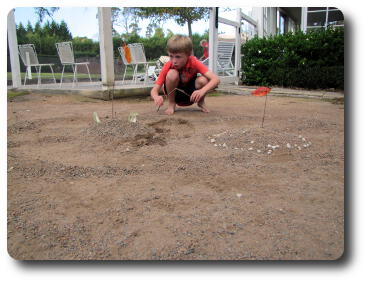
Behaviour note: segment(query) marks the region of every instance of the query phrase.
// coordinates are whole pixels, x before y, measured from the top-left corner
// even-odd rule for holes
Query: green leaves
[[[256,37],[242,45],[242,64],[245,77],[244,82],[250,85],[273,85],[289,87],[320,88],[344,88],[344,29],[329,29],[325,31],[316,30],[306,34],[302,32],[290,33],[275,36],[267,38],[260,38]]]

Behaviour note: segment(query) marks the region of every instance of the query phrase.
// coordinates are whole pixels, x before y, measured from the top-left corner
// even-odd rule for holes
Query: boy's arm
[[[159,96],[159,91],[161,87],[160,85],[156,84],[155,84],[151,90],[151,96],[157,106],[162,106],[164,101],[162,96]]]
[[[220,81],[219,77],[214,73],[211,71],[207,71],[204,75],[208,80],[209,81],[201,90],[205,91],[204,95],[205,94],[209,91],[215,88],[219,85]]]
[[[190,99],[191,101],[196,103],[197,102],[204,96],[205,96],[207,92],[215,88],[219,85],[220,81],[219,77],[214,73],[212,71],[208,71],[203,75],[208,79],[208,83],[200,89],[197,90],[193,92]]]

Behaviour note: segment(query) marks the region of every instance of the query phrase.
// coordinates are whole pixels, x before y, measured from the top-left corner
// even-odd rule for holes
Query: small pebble
[[[261,150],[257,150],[258,153],[261,153]]]
[[[216,147],[219,145],[215,144],[213,145]]]
[[[287,144],[287,148],[291,148],[291,146],[288,142]]]
[[[249,142],[252,144],[255,142],[253,141]]]
[[[209,140],[213,143],[215,142],[215,139],[213,139]]]
[[[239,193],[235,194],[238,196],[236,197],[240,197],[239,198],[243,195]]]
[[[251,147],[247,149],[250,151],[254,149]]]

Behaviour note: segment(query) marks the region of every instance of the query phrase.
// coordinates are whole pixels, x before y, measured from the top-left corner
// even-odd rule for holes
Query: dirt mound
[[[91,136],[104,138],[109,137],[125,138],[129,139],[130,138],[134,138],[140,135],[145,135],[155,133],[152,129],[139,122],[132,123],[134,122],[125,121],[117,119],[111,119],[113,120],[104,121],[100,123],[94,123],[88,128],[83,131],[86,135]]]

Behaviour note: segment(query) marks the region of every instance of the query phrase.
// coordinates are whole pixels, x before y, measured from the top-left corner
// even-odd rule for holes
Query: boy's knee
[[[166,77],[166,82],[167,80],[170,81],[175,82],[179,80],[179,73],[178,71],[174,69],[170,69],[167,74]]]
[[[198,77],[195,81],[195,88],[198,89],[202,88],[203,87],[209,82],[207,78],[203,76]]]

